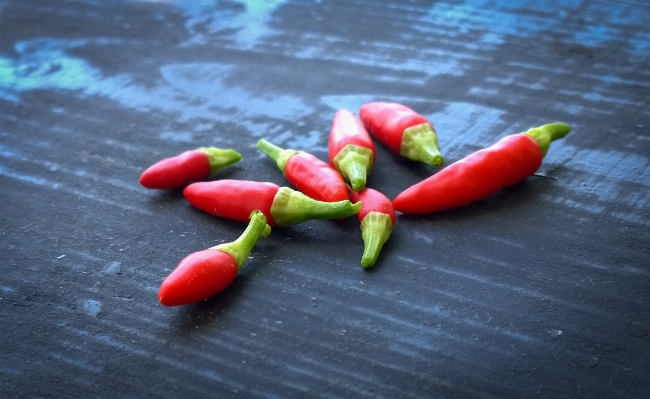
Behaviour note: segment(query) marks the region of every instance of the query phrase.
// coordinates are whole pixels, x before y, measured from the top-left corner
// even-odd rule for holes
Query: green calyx
[[[571,130],[571,128],[568,124],[561,122],[557,122],[553,123],[547,124],[531,129],[522,134],[528,135],[536,141],[542,151],[544,157],[547,153],[552,141],[565,137]]]
[[[232,256],[236,263],[238,270],[241,268],[247,259],[252,249],[260,237],[267,237],[271,232],[271,228],[266,222],[266,218],[262,212],[258,210],[252,212],[248,226],[239,238],[233,242],[225,244],[224,243],[211,248],[230,254]]]
[[[333,202],[324,202],[315,200],[298,191],[283,186],[277,193],[274,198],[270,212],[278,227],[301,223],[306,221],[320,219],[337,219],[347,217],[355,214],[359,212],[361,208],[361,202],[353,204],[348,200]]]
[[[263,139],[259,139],[257,143],[257,148],[261,150],[262,152],[275,161],[278,167],[284,175],[287,161],[292,157],[300,153],[300,151],[289,149],[283,149]]]
[[[214,147],[201,147],[196,150],[203,152],[208,157],[210,169],[210,177],[212,176],[225,167],[236,163],[242,160],[242,155],[236,151],[231,149],[222,149]]]
[[[367,177],[372,169],[374,156],[372,150],[367,148],[352,144],[348,144],[339,152],[333,160],[334,165],[336,169],[343,177],[347,181],[351,184],[353,190],[358,192],[365,188]]]
[[[431,125],[425,123],[405,129],[402,140],[400,151],[400,155],[409,159],[426,163],[435,167],[440,167],[445,162],[441,154],[436,133]]]
[[[364,242],[364,250],[361,261],[362,267],[372,267],[375,263],[384,244],[387,241],[393,230],[393,225],[391,217],[388,214],[376,212],[369,212],[363,219],[360,224],[362,233],[362,238]]]

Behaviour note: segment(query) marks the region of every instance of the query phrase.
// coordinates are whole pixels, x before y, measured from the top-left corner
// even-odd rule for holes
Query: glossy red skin
[[[190,150],[173,157],[167,158],[160,161],[151,166],[142,173],[139,182],[145,187],[151,189],[171,189],[178,188],[190,183],[206,179],[210,174],[210,167],[209,160],[206,154],[197,150]]]
[[[182,260],[177,267],[163,282],[159,290],[159,302],[165,306],[175,306],[191,304],[202,300],[223,290],[233,282],[237,274],[238,270],[235,260],[230,254],[214,249],[206,249],[189,255]]]
[[[325,202],[335,202],[349,199],[348,189],[346,183],[340,173],[327,163],[323,161],[311,154],[304,152],[300,152],[292,157],[286,162],[284,173],[288,181],[297,189],[306,195],[314,199]]]
[[[281,186],[268,182],[257,182],[253,181],[224,179],[216,181],[192,183],[184,189],[183,194],[191,205],[212,215],[248,223],[251,213],[255,210],[259,210],[263,213],[271,227],[275,227],[275,222],[270,212],[275,196]]]
[[[427,124],[431,125],[427,119],[410,108],[397,103],[383,102],[372,102],[361,105],[359,113],[360,117],[370,133],[394,152],[400,155],[404,130],[411,127],[423,124]]]
[[[370,188],[366,188],[358,192],[351,191],[350,194],[353,202],[361,201],[362,205],[361,209],[357,214],[357,219],[361,222],[369,212],[375,212],[387,214],[390,216],[393,226],[396,222],[396,215],[394,207],[390,199],[380,192]]]
[[[401,193],[392,201],[396,210],[403,213],[428,213],[456,207],[487,197],[500,189],[517,183],[532,175],[541,165],[543,158],[543,154],[538,144],[530,137],[524,134],[518,134],[505,137],[490,147],[478,151],[452,164],[430,177],[412,186]]]
[[[368,149],[373,152],[373,164],[376,157],[376,150],[371,137],[366,128],[361,120],[348,110],[343,109],[336,112],[334,117],[328,143],[328,157],[330,165],[335,166],[334,159],[347,145],[354,145]]]

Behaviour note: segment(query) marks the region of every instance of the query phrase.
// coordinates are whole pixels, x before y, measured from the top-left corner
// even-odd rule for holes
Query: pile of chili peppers
[[[396,212],[407,214],[425,214],[462,206],[487,197],[503,188],[517,183],[534,174],[541,165],[552,141],[565,137],[571,130],[567,124],[558,122],[532,128],[525,132],[504,137],[491,146],[475,152],[445,167],[434,126],[423,116],[402,104],[386,102],[372,102],[361,105],[358,117],[348,110],[340,110],[334,115],[328,142],[328,163],[307,152],[282,148],[264,139],[258,141],[257,148],[274,161],[292,188],[268,182],[226,179],[208,180],[218,176],[220,170],[241,160],[241,155],[233,149],[202,147],[162,160],[145,170],[140,178],[140,184],[149,189],[168,189],[183,188],[183,194],[191,205],[211,215],[249,223],[242,234],[236,241],[193,253],[184,258],[163,282],[159,291],[159,302],[166,306],[186,305],[203,300],[227,288],[234,280],[257,241],[271,233],[271,229],[318,219],[341,219],[355,215],[359,222],[364,248],[360,263],[366,268],[374,265],[397,220]],[[376,160],[376,149],[372,137],[396,154],[416,162],[422,162],[441,169],[429,177],[401,192],[392,201],[379,191],[367,186],[367,180]]]

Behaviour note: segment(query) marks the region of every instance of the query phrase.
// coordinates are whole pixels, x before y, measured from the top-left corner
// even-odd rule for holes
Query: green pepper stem
[[[522,134],[528,135],[536,141],[542,151],[544,157],[546,155],[552,141],[565,137],[571,130],[571,128],[568,124],[561,122],[557,122],[553,123],[547,124],[531,129]]]
[[[284,149],[273,144],[263,139],[259,139],[257,143],[257,148],[259,149],[270,158],[275,161],[278,167],[284,175],[285,171],[286,162],[293,156],[300,152],[295,150],[289,149]]]
[[[393,230],[393,225],[391,217],[388,214],[376,212],[370,212],[362,219],[361,224],[362,238],[364,242],[364,251],[362,257],[361,263],[363,267],[372,267],[375,263],[384,244],[387,241]]]
[[[219,171],[225,167],[234,164],[242,160],[242,155],[236,151],[231,149],[222,149],[214,147],[201,147],[196,150],[203,152],[208,157],[210,170],[210,178],[214,175]]]
[[[266,218],[262,212],[258,210],[252,212],[248,226],[238,239],[230,243],[221,244],[211,248],[216,249],[229,254],[232,256],[236,263],[238,270],[241,268],[247,259],[252,249],[260,237],[265,237],[269,235],[271,231],[270,227],[266,222]]]
[[[435,167],[440,167],[445,162],[441,154],[435,130],[430,124],[425,123],[419,125],[413,126],[404,130],[400,151],[400,155],[409,159],[426,163]]]
[[[352,144],[348,144],[336,155],[333,161],[336,170],[340,172],[344,179],[350,183],[354,191],[360,191],[365,188],[367,178],[373,166],[373,151],[367,148]]]
[[[347,217],[358,213],[361,208],[361,202],[353,204],[348,200],[333,202],[325,202],[314,200],[301,192],[282,186],[275,196],[272,204],[270,212],[278,227],[301,223],[306,221],[318,219],[337,219]]]

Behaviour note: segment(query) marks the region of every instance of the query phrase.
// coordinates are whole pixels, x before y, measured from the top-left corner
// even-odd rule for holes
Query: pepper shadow
[[[184,202],[186,201],[184,196],[183,191],[187,185],[181,187],[167,190],[151,189],[147,189],[141,186],[140,187],[147,191],[152,193],[150,203],[152,205],[158,205],[171,203]],[[242,167],[237,167],[237,165],[232,165],[220,171],[210,179],[202,180],[207,182],[228,179],[233,179]]]
[[[487,197],[468,204],[445,210],[424,214],[408,214],[398,213],[398,219],[404,223],[412,223],[420,221],[458,221],[466,219],[481,217],[486,214],[490,214],[501,213],[505,215],[509,213],[514,215],[516,214],[534,212],[537,206],[532,206],[539,204],[542,195],[546,187],[550,187],[549,178],[537,175],[516,184],[503,188]]]
[[[253,276],[248,272],[242,273],[242,269],[231,285],[224,290],[201,301],[193,304],[178,307],[179,309],[174,319],[175,331],[178,334],[183,335],[209,325],[216,323],[220,317],[238,301],[242,298],[243,294],[252,281]],[[254,266],[247,263],[242,267]]]
[[[149,204],[153,206],[157,206],[163,204],[176,203],[184,200],[183,192],[183,188],[176,188],[178,189],[164,190],[150,189],[146,190],[152,193],[150,197]]]
[[[380,165],[376,165],[367,179],[367,187],[375,189],[383,193],[390,198],[394,197],[402,191],[411,186],[433,175],[442,169],[430,165],[404,158],[390,152],[385,155],[386,158],[390,158],[390,162],[384,162]],[[409,171],[405,174],[401,171]]]
[[[387,257],[386,255],[394,251],[397,247],[397,240],[396,239],[399,234],[394,227],[394,229],[390,236],[383,246],[374,265],[370,267],[363,267],[361,264],[361,260],[363,253],[363,244],[361,247],[361,251],[358,256],[358,267],[362,269],[362,272],[371,275],[379,272],[386,266],[390,267],[391,264],[394,264],[394,260]]]

